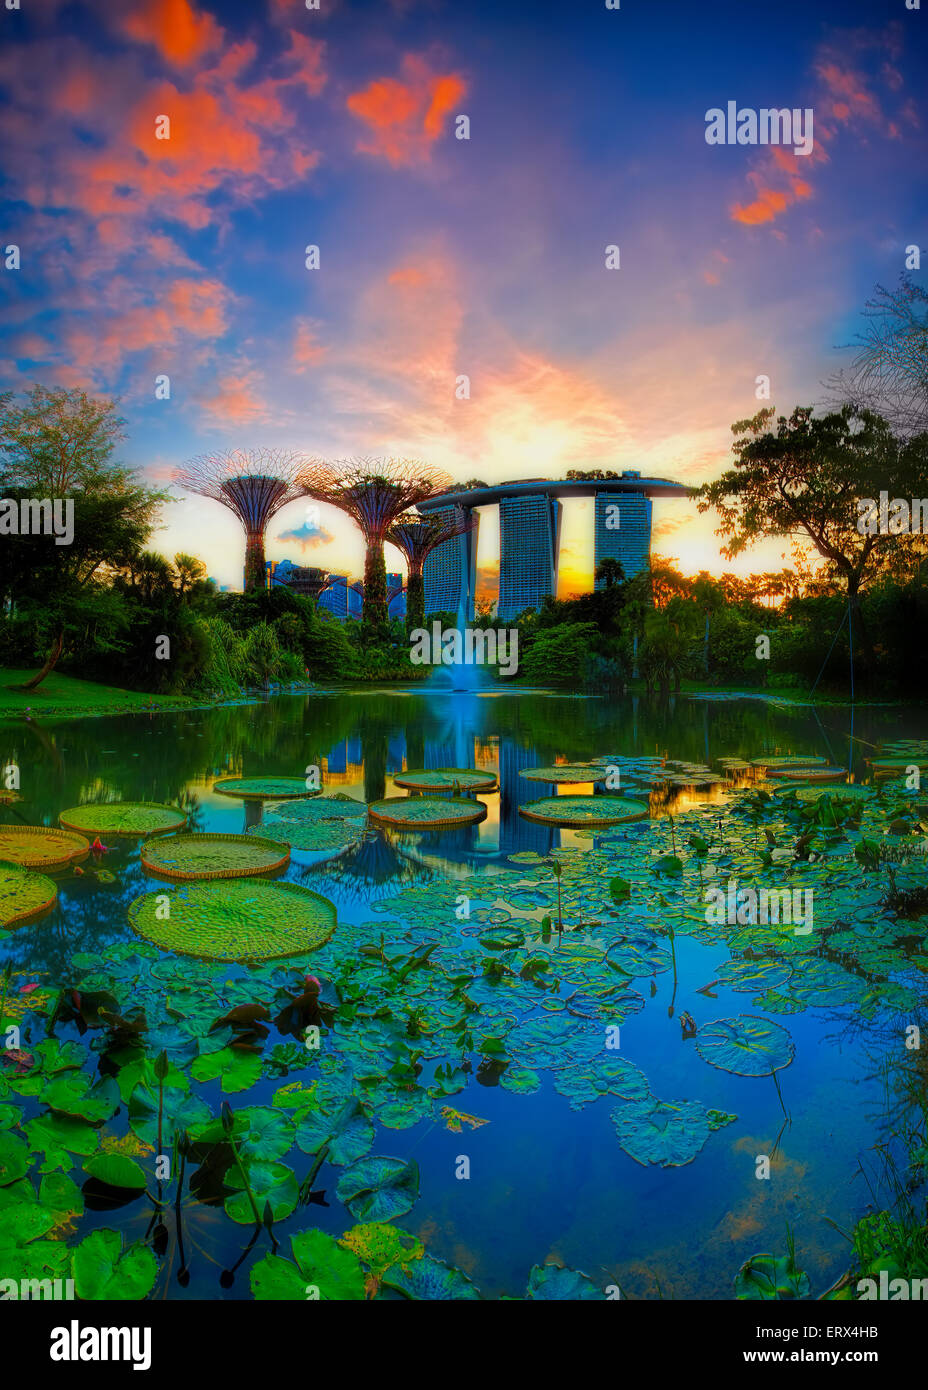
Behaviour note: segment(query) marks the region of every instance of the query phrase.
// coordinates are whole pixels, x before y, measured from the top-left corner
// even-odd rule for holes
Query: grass
[[[25,670],[0,669],[0,719],[24,716],[28,712],[33,717],[96,715],[127,712],[140,712],[155,709],[175,709],[196,707],[200,702],[190,697],[157,695],[147,692],[131,691],[83,680],[53,671],[36,690],[27,692],[10,688],[28,680],[35,673],[34,668]]]

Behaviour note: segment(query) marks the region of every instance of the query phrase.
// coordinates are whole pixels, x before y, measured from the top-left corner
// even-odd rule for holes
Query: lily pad
[[[305,778],[291,777],[243,778],[222,778],[213,784],[213,791],[226,796],[257,800],[278,800],[307,797],[315,794],[308,786]]]
[[[569,1268],[548,1264],[531,1268],[525,1297],[532,1300],[551,1301],[604,1300],[605,1295],[586,1274]]]
[[[526,819],[552,825],[569,826],[587,826],[608,825],[646,818],[649,813],[648,805],[644,802],[613,796],[594,796],[565,795],[544,798],[519,805],[519,814]]]
[[[46,868],[57,867],[85,857],[91,848],[89,842],[84,836],[68,831],[49,827],[21,826],[5,825],[0,828],[0,861],[17,864],[27,868]]]
[[[460,798],[392,797],[371,803],[367,808],[372,819],[394,827],[420,829],[435,828],[476,823],[486,818],[487,808],[483,803]]]
[[[789,1065],[793,1060],[795,1049],[790,1035],[785,1028],[755,1016],[741,1015],[734,1018],[721,1019],[700,1028],[696,1041],[696,1048],[703,1060],[721,1069],[735,1074],[756,1077],[768,1075]]]
[[[60,812],[59,819],[62,826],[88,835],[141,836],[178,830],[186,824],[187,814],[177,808],[154,803],[114,802],[99,802],[80,805]]]
[[[336,909],[330,901],[304,887],[289,882],[273,883],[254,878],[218,883],[195,883],[177,888],[169,894],[150,893],[136,899],[129,907],[129,924],[139,934],[164,949],[208,959],[231,961],[273,959],[303,953],[318,948],[330,937],[336,926]]]
[[[284,869],[290,860],[290,846],[274,840],[248,835],[200,834],[176,834],[144,842],[139,851],[144,869],[175,879],[196,880],[237,878]]]
[[[153,1286],[157,1275],[157,1267],[154,1257],[148,1247],[138,1241],[125,1249],[120,1232],[105,1228],[91,1232],[73,1251],[71,1261],[75,1290],[81,1300],[136,1300],[144,1298]]]
[[[364,1222],[389,1220],[403,1215],[411,1209],[419,1195],[419,1170],[416,1162],[387,1157],[375,1156],[362,1159],[346,1170],[339,1179],[336,1190],[337,1199],[345,1204],[356,1219]]]
[[[388,1269],[383,1276],[384,1285],[400,1292],[410,1299],[418,1301],[444,1301],[461,1300],[478,1301],[481,1296],[479,1290],[461,1270],[427,1254],[407,1264],[397,1264]]]
[[[7,926],[15,922],[29,919],[54,906],[57,896],[57,887],[50,878],[14,864],[0,863],[0,925]]]

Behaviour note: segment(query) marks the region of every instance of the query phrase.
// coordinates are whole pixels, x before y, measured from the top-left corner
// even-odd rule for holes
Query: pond
[[[883,780],[855,803],[799,782],[772,794],[763,768],[732,764],[785,756],[822,758],[866,785],[877,746],[926,737],[923,709],[803,705],[752,698],[589,698],[503,687],[469,693],[388,687],[312,691],[195,711],[3,726],[2,763],[19,767],[19,794],[0,807],[4,825],[57,825],[60,813],[83,803],[120,800],[182,807],[190,830],[290,842],[290,861],[263,881],[299,884],[335,904],[335,930],[311,953],[247,965],[206,959],[210,924],[183,955],[185,919],[156,923],[159,895],[174,904],[192,891],[158,874],[166,839],[143,866],[138,837],[101,834],[106,850],[45,874],[57,885],[57,905],[0,938],[0,964],[13,963],[4,1023],[17,1022],[19,1051],[0,1071],[0,1212],[33,1204],[49,1212],[25,1269],[61,1270],[92,1230],[109,1230],[148,1247],[138,1289],[165,1298],[305,1297],[304,1286],[332,1281],[330,1297],[358,1296],[358,1270],[379,1297],[471,1296],[470,1280],[484,1298],[524,1297],[532,1268],[558,1264],[588,1276],[571,1284],[534,1272],[538,1296],[731,1299],[738,1267],[759,1251],[785,1252],[788,1227],[815,1296],[849,1266],[848,1230],[885,1197],[873,1145],[899,1150],[907,1034],[924,994],[923,918],[907,922],[884,902],[888,878],[865,848],[879,838],[899,847],[896,886],[919,883],[915,830],[925,807],[899,777]],[[304,778],[318,767],[324,792],[368,803],[410,794],[394,780],[406,769],[472,768],[498,778],[498,791],[452,789],[487,810],[476,823],[404,831],[354,815],[324,823],[292,813],[307,801],[244,799],[213,790],[220,778]],[[814,915],[803,928],[709,919],[707,890],[732,883],[813,891]],[[646,818],[568,829],[522,816],[526,802],[580,794],[607,805],[615,793],[642,803]],[[618,771],[618,785],[537,782],[520,773],[593,760]],[[422,1244],[379,1258],[368,1223],[388,1221]],[[316,1229],[338,1238],[362,1226],[352,1244],[308,1246],[297,1273],[290,1236]],[[232,913],[250,879],[212,880],[216,910]],[[132,1158],[148,1185],[114,1183],[103,1156]],[[153,1058],[166,1054],[160,1148]],[[257,1233],[241,1170],[273,1227]],[[132,928],[129,907],[146,894],[151,911]],[[184,1153],[170,1142],[177,1125],[191,1136]],[[233,1142],[215,1119],[230,1105]]]

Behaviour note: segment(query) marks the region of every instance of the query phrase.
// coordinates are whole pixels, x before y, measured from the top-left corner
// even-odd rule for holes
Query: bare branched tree
[[[903,272],[898,289],[890,291],[879,285],[864,309],[865,328],[848,347],[856,353],[848,368],[835,374],[826,384],[831,402],[872,410],[887,420],[898,435],[911,437],[928,431],[928,292]]]

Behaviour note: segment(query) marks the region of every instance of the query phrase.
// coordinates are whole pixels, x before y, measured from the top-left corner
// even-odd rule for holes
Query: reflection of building
[[[476,585],[476,561],[478,526],[472,528],[433,549],[424,561],[423,570],[425,615],[442,610],[457,613],[463,601],[465,617],[473,616]],[[429,513],[452,519],[457,513],[453,506],[431,508]],[[464,508],[469,516],[471,509]]]
[[[519,776],[520,770],[538,765],[538,756],[536,752],[507,737],[501,737],[499,753],[499,848],[501,853],[510,854],[519,851],[531,850],[547,856],[555,844],[559,843],[559,832],[556,827],[526,820],[518,812],[519,805],[539,798],[545,791],[544,787]]]
[[[360,619],[363,605],[363,584],[359,581],[349,581],[347,575],[333,574],[329,576],[330,584],[318,597],[318,607],[328,612],[338,620],[343,621],[348,617]]]
[[[363,774],[362,743],[359,736],[355,735],[337,743],[331,748],[322,763],[323,783],[333,783],[339,785],[353,785],[359,782]]]
[[[692,489],[668,479],[643,478],[631,469],[614,478],[536,479],[451,491],[419,502],[417,510],[424,515],[451,511],[455,505],[468,512],[478,507],[498,505],[500,518],[500,584],[498,616],[504,620],[514,617],[527,606],[537,607],[548,594],[556,593],[561,499],[595,497],[595,559],[618,558],[629,577],[647,565],[650,543],[651,497],[689,497]],[[473,616],[476,533],[471,533],[441,544],[424,563],[426,613],[439,609],[457,612],[463,603],[466,617]],[[618,516],[607,507],[619,507]]]

